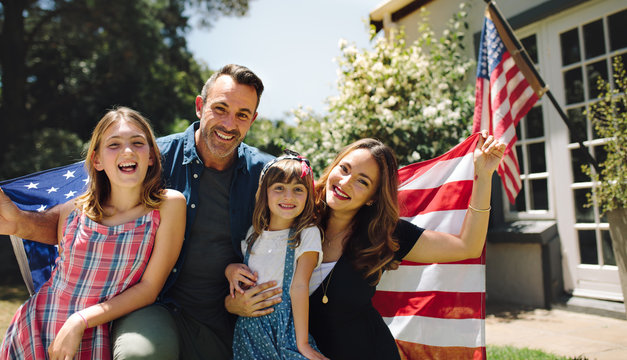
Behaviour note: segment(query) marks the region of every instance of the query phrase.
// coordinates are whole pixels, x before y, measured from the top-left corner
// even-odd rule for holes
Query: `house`
[[[578,151],[578,136],[593,157],[601,159],[605,156],[603,148],[604,140],[597,138],[584,112],[598,95],[596,77],[611,78],[613,57],[620,55],[627,64],[627,3],[619,0],[495,0],[497,6],[527,50],[537,69],[560,105],[575,125],[571,133],[547,97],[543,97],[520,123],[517,129],[518,140],[516,148],[521,169],[522,190],[512,206],[503,193],[500,181],[496,180],[493,195],[493,210],[487,248],[487,299],[549,307],[565,294],[569,296],[568,304],[625,317],[624,300],[606,218],[600,215],[599,206],[586,207],[586,195],[594,185],[580,168],[586,161]],[[420,19],[419,10],[423,8],[429,12],[429,21],[436,34],[440,33],[449,18],[459,10],[459,0],[387,0],[370,12],[370,21],[378,30],[388,35],[399,27],[404,27],[408,43],[417,37],[417,24]],[[481,30],[486,3],[480,0],[470,0],[468,55],[476,59],[475,51]]]

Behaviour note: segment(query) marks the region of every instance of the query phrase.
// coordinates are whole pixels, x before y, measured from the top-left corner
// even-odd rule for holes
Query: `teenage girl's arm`
[[[161,221],[155,237],[153,250],[145,271],[139,282],[116,296],[102,303],[89,307],[71,315],[66,321],[48,349],[51,359],[72,359],[78,347],[85,329],[112,321],[135,310],[153,303],[156,299],[164,284],[179,255],[183,240],[186,214],[186,202],[184,196],[176,190],[166,190],[166,196],[160,207],[160,213]]]
[[[56,206],[44,212],[33,212],[20,210],[6,194],[0,188],[0,234],[11,235],[15,235],[19,237],[53,245],[57,245],[57,227],[60,211],[60,206]]]
[[[312,348],[308,340],[309,300],[309,282],[314,269],[317,266],[319,253],[314,251],[306,251],[298,258],[290,290],[290,296],[292,304],[292,308],[297,346],[300,353],[309,359],[318,360],[329,360],[325,356]]]
[[[492,175],[498,166],[504,154],[505,144],[496,140],[483,131],[474,153],[475,177],[470,203],[459,236],[435,231],[425,230],[411,250],[404,259],[416,262],[447,262],[479,257],[483,251],[488,226],[491,190]]]

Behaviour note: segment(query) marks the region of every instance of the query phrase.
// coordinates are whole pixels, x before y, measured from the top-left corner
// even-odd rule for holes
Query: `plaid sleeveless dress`
[[[60,244],[60,253],[51,277],[34,296],[29,299],[19,308],[7,330],[0,352],[0,359],[48,359],[47,349],[68,317],[75,312],[110,299],[140,281],[152,251],[156,232],[160,222],[160,214],[158,210],[153,210],[139,218],[118,226],[106,226],[95,222],[75,209],[68,217]],[[111,358],[109,335],[109,324],[102,324],[85,330],[84,334],[75,359],[106,359]]]

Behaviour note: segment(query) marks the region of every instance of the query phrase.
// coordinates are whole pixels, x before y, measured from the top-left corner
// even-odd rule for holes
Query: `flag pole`
[[[566,125],[570,133],[574,135],[577,133],[573,131],[574,125],[565,113],[540,75],[531,60],[523,45],[520,42],[514,33],[510,25],[500,12],[493,0],[484,0],[498,18],[503,25],[507,33],[512,40],[523,59],[531,70],[543,89],[547,89],[545,93]],[[584,145],[582,140],[577,137],[575,140],[579,145],[580,154],[592,165],[597,173],[600,174],[600,170],[596,161],[590,154],[586,147]]]

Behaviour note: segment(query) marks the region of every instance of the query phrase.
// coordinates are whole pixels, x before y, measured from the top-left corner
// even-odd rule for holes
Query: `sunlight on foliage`
[[[609,139],[604,146],[607,156],[605,160],[599,163],[601,174],[593,173],[589,166],[584,166],[584,172],[590,176],[595,184],[593,194],[588,194],[589,206],[594,198],[602,208],[602,212],[606,212],[621,208],[627,208],[627,161],[627,77],[622,58],[619,56],[614,58],[613,66],[614,72],[614,87],[599,77],[597,85],[600,92],[598,102],[592,105],[587,113],[588,118],[592,120],[597,137]]]

